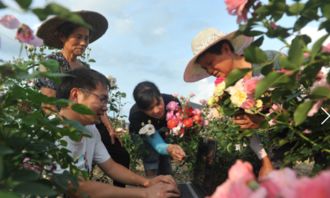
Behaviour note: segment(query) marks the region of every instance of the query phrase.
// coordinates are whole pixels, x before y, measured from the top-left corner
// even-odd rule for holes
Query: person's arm
[[[160,135],[158,131],[155,131],[155,133],[151,135],[146,137],[147,142],[154,148],[157,152],[158,153],[162,155],[170,155],[173,159],[177,160],[181,160],[184,159],[185,155],[185,153],[182,148],[178,145],[174,144],[167,144]]]
[[[109,118],[107,114],[105,112],[105,114],[100,117],[100,118],[102,122],[106,128],[111,138],[111,143],[113,144],[115,143],[115,139],[117,138],[116,134],[113,128]]]
[[[149,187],[158,183],[165,183],[171,185],[176,186],[176,183],[172,176],[167,175],[163,175],[148,179],[135,173],[131,171],[125,167],[117,163],[110,158],[111,159],[109,159],[102,163],[98,164],[99,166],[107,175],[116,180],[126,184],[145,187]]]
[[[172,185],[163,183],[159,183],[150,187],[146,188],[124,188],[116,187],[111,185],[93,181],[83,181],[79,183],[78,192],[74,193],[73,197],[85,197],[85,195],[95,198],[103,197],[107,197],[112,198],[110,197],[135,198],[141,198],[168,197],[179,197],[179,193],[177,188]]]

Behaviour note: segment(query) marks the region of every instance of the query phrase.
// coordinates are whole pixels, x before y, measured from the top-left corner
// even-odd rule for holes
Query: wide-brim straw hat
[[[198,33],[193,39],[192,42],[192,49],[194,56],[189,62],[186,67],[184,74],[184,82],[194,82],[210,76],[206,71],[206,70],[202,68],[200,64],[196,63],[197,58],[202,54],[208,49],[214,45],[222,40],[229,40],[235,49],[235,53],[241,55],[246,47],[247,47],[253,42],[253,38],[238,34],[238,32],[236,31],[226,34],[223,33],[214,28],[208,28]]]
[[[47,46],[56,48],[60,49],[63,47],[63,43],[60,39],[60,35],[58,31],[58,28],[64,23],[69,21],[65,19],[58,16],[54,17],[49,19],[41,24],[42,25],[38,28],[37,35],[39,38],[43,39],[44,44]],[[75,14],[77,14],[90,26],[92,33],[90,34],[89,43],[93,42],[102,36],[106,31],[108,27],[108,22],[106,18],[102,15],[96,12],[83,10],[83,11],[72,12]]]

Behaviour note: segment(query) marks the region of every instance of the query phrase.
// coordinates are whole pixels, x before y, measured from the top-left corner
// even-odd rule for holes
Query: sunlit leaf
[[[270,73],[258,83],[256,89],[255,94],[255,98],[259,98],[262,94],[276,83],[282,78],[284,74],[276,72],[272,72]]]
[[[252,46],[250,46],[244,50],[244,56],[248,62],[253,63],[259,64],[264,62],[267,61],[267,57],[266,53],[259,48],[259,47],[251,45]]]
[[[227,77],[225,81],[226,85],[226,87],[230,86],[237,81],[243,77],[246,73],[250,71],[250,69],[235,69],[231,71]]]
[[[95,115],[95,112],[94,112],[90,109],[84,105],[80,104],[73,104],[71,107],[71,109],[81,114]]]
[[[47,68],[47,71],[54,72],[58,72],[59,70],[59,62],[53,59],[49,59],[47,60],[42,62],[41,64]]]
[[[304,122],[307,117],[307,115],[313,104],[313,102],[309,100],[310,101],[306,101],[300,104],[299,105],[296,109],[294,113],[294,117],[295,125],[297,126]]]
[[[330,3],[326,3],[328,4],[323,5],[321,8],[322,13],[326,18],[330,20]]]
[[[303,63],[304,59],[304,52],[305,44],[303,40],[299,37],[297,37],[293,39],[291,46],[288,53],[288,60],[292,63],[297,66],[299,66]]]
[[[313,46],[310,54],[311,59],[315,59],[314,58],[316,55],[321,49],[324,42],[328,37],[328,35],[325,35],[323,36],[316,41]]]
[[[298,15],[304,8],[304,4],[297,2],[289,6],[288,10],[288,14],[289,16],[292,15]]]
[[[311,97],[316,98],[326,98],[330,99],[330,89],[327,87],[323,87],[319,86],[321,87],[317,87],[312,91],[311,96]]]

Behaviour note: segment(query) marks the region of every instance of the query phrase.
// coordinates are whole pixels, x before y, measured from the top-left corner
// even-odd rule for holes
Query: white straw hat
[[[243,54],[244,49],[249,46],[253,42],[253,38],[238,34],[237,31],[226,34],[223,33],[214,28],[208,28],[198,33],[193,39],[192,42],[192,49],[194,56],[189,62],[185,69],[184,76],[184,82],[194,82],[202,79],[206,77],[210,76],[206,71],[206,70],[202,68],[200,64],[196,63],[196,59],[204,52],[209,48],[224,39],[229,40],[235,49],[235,53],[240,55]]]

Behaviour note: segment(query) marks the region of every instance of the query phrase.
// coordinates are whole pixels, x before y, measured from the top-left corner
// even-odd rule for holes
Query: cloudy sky
[[[108,19],[110,27],[104,36],[89,46],[92,50],[91,55],[97,62],[91,64],[92,67],[106,75],[110,75],[115,77],[120,90],[127,93],[126,104],[123,110],[123,114],[127,115],[130,107],[133,103],[132,92],[136,84],[145,80],[150,80],[157,84],[162,92],[171,94],[176,93],[187,97],[190,93],[195,93],[196,97],[192,99],[197,102],[201,99],[206,98],[212,93],[214,79],[210,78],[194,83],[184,83],[183,78],[183,72],[186,65],[192,56],[191,47],[191,39],[200,31],[209,27],[214,27],[225,33],[237,29],[236,17],[228,14],[223,0],[78,0],[34,0],[32,7],[39,7],[51,2],[56,2],[74,11],[79,10],[91,10],[100,12]],[[18,56],[20,45],[14,38],[16,32],[0,27],[0,59],[9,60],[14,56]],[[35,31],[41,23],[32,13],[24,13],[19,10],[12,0],[3,0],[12,8],[0,10],[0,17],[6,14],[13,14],[23,23],[29,24]],[[281,45],[271,40],[265,40],[264,49],[280,49]],[[317,35],[315,27],[308,27],[304,31]]]

